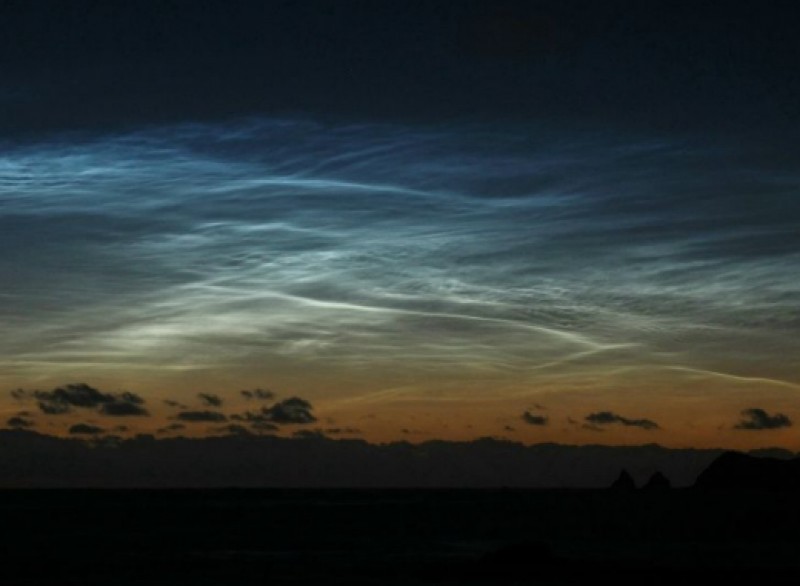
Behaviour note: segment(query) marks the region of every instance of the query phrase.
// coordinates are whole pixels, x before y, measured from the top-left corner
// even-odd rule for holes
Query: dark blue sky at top
[[[0,98],[3,108],[0,129],[8,136],[66,128],[108,129],[152,123],[217,119],[248,115],[310,115],[335,120],[423,121],[462,120],[489,122],[552,119],[575,126],[592,125],[606,132],[630,127],[659,132],[708,131],[784,135],[798,123],[798,8],[790,1],[744,2],[674,1],[463,1],[225,2],[170,0],[131,2],[6,0],[0,17]]]

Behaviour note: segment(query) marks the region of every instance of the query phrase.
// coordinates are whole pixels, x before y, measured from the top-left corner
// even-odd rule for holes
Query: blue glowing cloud
[[[19,377],[74,368],[204,368],[235,369],[268,356],[299,360],[316,368],[379,369],[390,363],[417,372],[501,373],[535,383],[538,376],[649,367],[797,386],[799,372],[782,357],[799,354],[800,298],[800,204],[796,169],[771,161],[754,146],[722,147],[684,140],[601,137],[536,129],[489,130],[475,127],[326,126],[305,121],[253,120],[228,125],[184,125],[103,138],[68,138],[7,149],[0,161],[0,276],[2,373]]]

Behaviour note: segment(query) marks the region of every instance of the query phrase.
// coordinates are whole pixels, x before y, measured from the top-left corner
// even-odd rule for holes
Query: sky
[[[5,2],[0,27],[0,379],[0,417],[10,426],[61,436],[270,434],[317,433],[377,442],[506,438],[525,443],[660,444],[673,447],[800,448],[794,422],[800,419],[800,157],[794,147],[800,137],[798,12],[790,2],[272,2],[74,2]]]

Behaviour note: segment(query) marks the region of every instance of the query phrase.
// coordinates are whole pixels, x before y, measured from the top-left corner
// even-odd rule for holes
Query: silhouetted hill
[[[645,484],[642,488],[646,490],[665,490],[671,488],[671,483],[669,479],[659,471],[656,471]]]
[[[800,490],[800,458],[783,459],[764,457],[757,457],[738,452],[726,452],[713,461],[699,476],[695,484],[697,488],[726,490],[735,489],[781,491],[793,491]]]
[[[627,470],[623,469],[620,473],[616,480],[612,483],[611,488],[615,490],[634,490],[636,486],[635,482]]]
[[[701,471],[722,453],[718,450],[669,449],[653,444],[637,446],[577,446],[546,444],[527,446],[515,442],[486,438],[468,442],[433,441],[417,444],[403,442],[375,445],[362,440],[334,439],[319,436],[291,439],[272,436],[227,436],[191,439],[182,437],[161,439],[143,435],[132,439],[83,440],[48,436],[25,430],[0,430],[0,487],[364,487],[416,487],[420,488],[459,487],[602,488],[610,486],[621,469],[626,469],[639,487],[658,469],[680,486],[690,486]]]

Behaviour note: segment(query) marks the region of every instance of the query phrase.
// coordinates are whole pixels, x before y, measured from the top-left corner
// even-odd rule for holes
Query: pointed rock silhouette
[[[671,484],[670,480],[659,471],[656,471],[648,480],[643,487],[643,489],[652,490],[663,490],[671,488]]]
[[[635,482],[626,469],[622,469],[618,477],[612,484],[610,488],[616,490],[634,490],[636,487]]]

